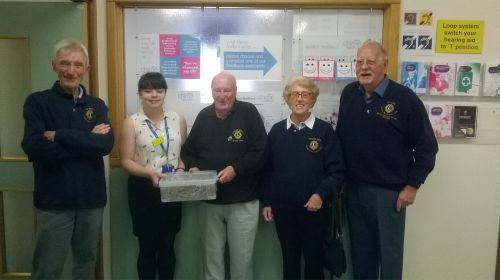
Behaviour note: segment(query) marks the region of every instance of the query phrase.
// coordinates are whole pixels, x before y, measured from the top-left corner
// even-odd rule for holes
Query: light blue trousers
[[[199,212],[200,224],[202,231],[202,241],[204,246],[205,252],[203,261],[204,265],[204,279],[209,280],[225,280],[225,275],[224,254],[227,241],[229,247],[230,269],[230,279],[235,280],[253,280],[253,269],[252,260],[254,244],[259,217],[259,201],[255,200],[244,203],[237,203],[225,205],[218,205],[201,202]]]
[[[48,210],[37,210],[36,240],[32,263],[32,279],[60,279],[69,249],[71,248],[73,260],[72,279],[94,279],[98,244],[101,235],[103,208],[96,208],[92,209],[56,211]]]

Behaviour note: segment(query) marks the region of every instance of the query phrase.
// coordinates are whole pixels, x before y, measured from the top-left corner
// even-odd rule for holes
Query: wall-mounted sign
[[[484,25],[484,21],[480,20],[438,20],[437,27],[437,32],[436,52],[447,53],[463,53],[478,54],[482,53]]]

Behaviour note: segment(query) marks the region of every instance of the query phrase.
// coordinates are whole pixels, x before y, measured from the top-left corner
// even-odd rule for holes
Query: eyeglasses
[[[292,97],[297,99],[298,97],[299,99],[299,96],[303,98],[303,99],[307,99],[307,98],[311,97],[312,93],[308,91],[304,91],[300,92],[296,91],[292,91],[291,94]]]
[[[229,96],[233,93],[233,90],[228,88],[226,89],[216,88],[212,88],[212,93],[217,96],[222,96],[220,95]]]
[[[367,67],[372,67],[376,65],[377,63],[377,61],[375,60],[371,60],[369,59],[365,60],[361,59],[356,61],[356,65],[357,67],[361,67],[365,65],[366,63]]]

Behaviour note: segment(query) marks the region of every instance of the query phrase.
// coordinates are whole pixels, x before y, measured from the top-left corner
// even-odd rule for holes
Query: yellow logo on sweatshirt
[[[321,151],[321,139],[317,138],[309,138],[306,146],[306,150],[310,152],[315,153]]]
[[[243,141],[243,137],[244,133],[243,129],[234,129],[232,133],[227,139],[228,142],[241,142]]]
[[[95,113],[95,109],[91,107],[86,107],[88,108],[84,108],[84,119],[88,122],[93,122],[95,119],[96,118]]]
[[[377,112],[377,116],[378,115],[385,119],[392,119],[397,120],[397,116],[398,112],[396,104],[394,101],[388,101],[386,105],[385,106],[380,108],[381,109],[380,112]]]

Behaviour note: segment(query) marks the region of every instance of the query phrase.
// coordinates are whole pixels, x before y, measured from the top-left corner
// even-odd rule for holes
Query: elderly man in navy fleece
[[[405,218],[405,208],[414,202],[417,191],[428,175],[433,170],[438,146],[424,105],[412,90],[387,78],[386,73],[388,57],[386,52],[380,43],[373,41],[367,41],[357,50],[356,75],[358,80],[346,86],[342,93],[340,104],[337,132],[342,144],[346,167],[347,195],[347,210],[350,228],[353,271],[355,279],[378,279],[380,274],[382,279],[402,279]]]
[[[103,156],[109,154],[113,146],[114,138],[108,115],[108,109],[103,101],[89,94],[80,82],[90,69],[87,48],[81,43],[71,39],[66,39],[56,44],[52,62],[52,66],[58,78],[51,88],[30,94],[26,99],[23,114],[25,123],[22,147],[33,163],[34,175],[34,204],[36,208],[37,222],[35,247],[32,263],[32,279],[60,279],[68,252],[71,247],[73,263],[72,279],[94,279],[98,248],[101,231],[103,211],[107,198]]]
[[[188,170],[218,170],[217,199],[201,203],[199,213],[200,223],[203,231],[202,238],[205,250],[204,259],[204,279],[225,279],[224,254],[227,242],[229,248],[230,264],[230,279],[249,280],[253,279],[252,273],[253,269],[252,262],[253,251],[259,215],[258,187],[261,169],[265,160],[266,134],[263,122],[256,108],[252,103],[236,100],[237,86],[235,77],[228,72],[221,72],[213,77],[211,87],[214,102],[200,111],[194,123],[190,133],[181,151],[181,156]]]

